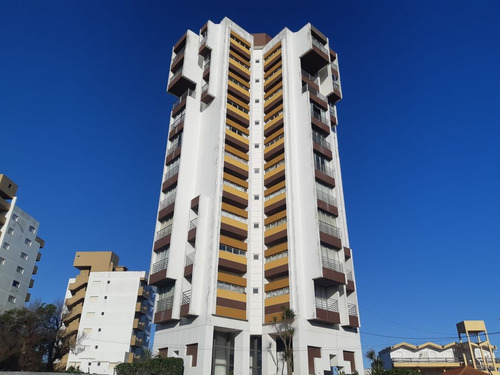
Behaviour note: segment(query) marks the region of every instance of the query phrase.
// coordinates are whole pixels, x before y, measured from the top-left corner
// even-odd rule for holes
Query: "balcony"
[[[180,312],[180,316],[183,317],[192,317],[197,315],[191,314],[190,315],[189,310],[191,298],[191,289],[187,291],[183,292],[181,303]]]
[[[246,320],[246,300],[247,296],[244,291],[244,287],[219,282],[217,288],[216,311],[216,315],[241,320]],[[246,286],[246,280],[244,279]]]
[[[232,55],[230,55],[229,58],[229,70],[246,81],[247,82],[249,82],[250,78],[250,66],[247,64],[236,58]]]
[[[317,91],[319,91],[319,79],[317,75],[312,75],[302,69],[301,74],[302,72],[302,82],[309,86],[313,88]]]
[[[275,108],[283,103],[283,90],[280,88],[275,91],[275,92],[268,96],[265,100],[264,112],[267,114]],[[281,86],[281,82],[279,85],[275,86],[275,88]]]
[[[182,68],[182,67],[184,60],[185,51],[185,47],[184,47],[178,51],[172,60],[170,70],[172,71],[170,72],[175,72]]]
[[[246,128],[248,128],[249,124],[249,120],[248,109],[245,108],[239,105],[235,102],[229,99],[228,100],[227,107],[227,111],[226,113],[227,117],[234,121],[238,124]]]
[[[332,104],[329,109],[330,119],[331,125],[333,126],[338,125],[338,123],[336,111],[334,106]]]
[[[340,285],[346,285],[346,277],[344,273],[343,267],[343,263],[327,257],[322,256],[322,277],[315,280],[316,284],[325,287]]]
[[[267,188],[284,180],[285,180],[285,172],[286,166],[284,159],[280,162],[276,163],[270,167],[266,167],[268,163],[267,162],[265,165],[264,184]],[[271,163],[274,161],[270,161],[272,162],[268,162]]]
[[[166,166],[170,163],[180,155],[181,151],[182,141],[178,138],[176,138],[176,140],[170,144],[170,146],[167,152],[165,163]]]
[[[264,85],[264,89],[265,93],[268,93],[273,87],[281,82],[282,82],[282,71],[281,67],[280,67],[265,78]]]
[[[142,331],[146,330],[147,326],[147,325],[145,321],[141,321],[139,318],[135,318],[134,321],[133,325],[133,329],[137,330],[141,330]]]
[[[215,97],[210,93],[209,92],[209,86],[208,84],[204,84],[202,88],[201,99],[200,99],[203,103],[207,104],[211,102]]]
[[[192,277],[193,269],[196,253],[194,251],[186,255],[185,259],[184,276],[184,277],[188,278],[188,279]]]
[[[147,300],[151,299],[152,295],[151,290],[150,290],[143,286],[140,286],[138,292],[138,298],[141,299],[145,299]]]
[[[194,90],[196,87],[196,83],[192,81],[183,74],[183,69],[182,67],[177,71],[170,77],[168,86],[167,87],[167,91],[178,97],[182,96],[187,90]]]
[[[169,225],[159,230],[156,234],[156,240],[154,246],[154,250],[156,251],[170,244],[170,240],[172,231],[173,224],[169,224]]]
[[[187,98],[188,96],[194,98],[195,98],[195,91],[191,89],[186,89],[183,93],[173,105],[172,110],[172,117],[176,117],[180,114],[183,109],[184,111],[187,102]]]
[[[248,207],[248,195],[245,188],[242,187],[225,179],[223,181],[222,201],[235,206],[239,208],[244,209]]]
[[[171,296],[158,300],[156,310],[156,312],[154,316],[154,323],[157,324],[166,323],[172,321],[172,311],[174,298],[175,297]]]
[[[161,201],[159,207],[158,220],[161,221],[165,219],[168,216],[174,211],[176,195],[175,191],[171,194]]]
[[[243,240],[247,238],[248,225],[246,221],[239,220],[237,215],[231,215],[229,213],[222,211],[221,214],[221,234],[240,240]]]
[[[333,169],[315,160],[314,165],[315,163],[315,179],[323,183],[332,188],[336,187],[335,186],[335,177],[334,179],[335,174]]]
[[[309,97],[311,101],[315,103],[324,110],[326,111],[328,108],[328,101],[327,97],[322,94],[316,89],[312,86],[305,84],[302,88],[302,93],[309,92]]]
[[[63,319],[64,324],[67,326],[73,321],[80,318],[81,316],[83,305],[84,304],[78,304],[72,308],[67,316],[66,315]]]
[[[272,322],[273,317],[275,316],[279,317],[282,312],[283,307],[289,307],[290,303],[290,296],[289,292],[282,294],[271,297],[265,298],[265,322],[268,323]],[[287,290],[288,288],[284,289]]]
[[[315,302],[316,312],[314,320],[325,323],[330,324],[340,324],[340,316],[338,308],[338,300],[330,298],[315,297]]]
[[[269,136],[279,129],[283,127],[283,120],[284,118],[283,111],[281,111],[271,116],[266,120],[265,121],[264,132],[264,136],[267,137]]]
[[[246,160],[238,158],[238,157],[228,152],[225,152],[224,159],[224,171],[237,177],[244,180],[248,179],[248,165],[246,164]]]
[[[265,278],[272,279],[279,277],[288,275],[289,270],[288,267],[288,256],[284,256],[286,257],[279,258],[270,262],[266,262],[264,266]]]
[[[148,315],[149,311],[149,309],[148,305],[142,304],[142,302],[138,302],[137,301],[135,310],[136,314],[141,314]]]
[[[140,347],[144,346],[144,340],[136,335],[134,333],[131,338],[130,345],[130,346],[135,347]]]
[[[71,297],[65,300],[65,305],[69,308],[67,309],[72,309],[75,305],[79,303],[83,303],[86,293],[86,289],[80,289]]]
[[[228,75],[228,91],[229,93],[245,103],[249,103],[250,99],[249,88],[237,79],[230,75],[229,77]]]
[[[187,240],[191,245],[195,246],[196,236],[198,222],[198,218],[196,218],[190,221],[188,233]]]
[[[312,26],[311,29],[311,43],[309,49],[301,58],[301,65],[304,70],[312,75],[316,74],[316,73],[330,62],[329,52],[326,46],[327,40],[325,36]]]
[[[232,253],[224,250],[219,250],[219,263],[218,265],[219,269],[225,270],[239,274],[243,274],[247,272],[247,260],[246,256]]]
[[[8,211],[10,208],[11,204],[5,200],[1,197],[0,198],[0,211]]]
[[[226,128],[225,135],[226,133],[225,142],[233,147],[234,147],[240,151],[247,153],[249,150],[249,145],[248,134],[235,127],[226,124]]]
[[[352,250],[350,248],[346,247],[344,247],[344,256],[346,261],[352,257]]]
[[[311,116],[311,123],[313,127],[317,130],[321,132],[326,136],[330,134],[330,126],[329,128],[327,117],[325,112],[321,111],[322,112],[312,111]]]
[[[333,155],[330,142],[327,141],[326,138],[319,133],[313,130],[312,138],[313,140],[313,148],[316,152],[320,154],[327,160],[331,160],[333,159]]]
[[[347,294],[349,294],[355,291],[355,285],[354,283],[352,270],[348,269],[346,271],[347,281],[346,288]]]
[[[179,165],[176,165],[176,166],[170,169],[165,173],[164,177],[164,181],[162,184],[162,191],[165,192],[169,190],[174,184],[176,184],[178,179]]]
[[[339,228],[324,222],[318,221],[319,230],[320,234],[320,241],[326,245],[332,246],[337,249],[341,249],[342,248],[340,236],[340,232]]]
[[[337,82],[333,82],[333,88],[332,92],[328,95],[328,99],[331,103],[335,103],[343,98],[342,97],[340,86]]]
[[[318,190],[316,190],[317,200],[317,207],[326,212],[330,213],[335,216],[338,216],[338,208],[336,198],[331,195],[326,193],[326,192]]]
[[[284,153],[284,134],[282,130],[280,130],[276,133],[282,133],[275,136],[272,140],[265,143],[264,158],[265,161],[269,161],[274,158]]]
[[[264,71],[267,72],[271,69],[277,64],[281,61],[282,54],[281,53],[281,45],[278,45],[277,47],[270,51],[265,54],[264,59]]]
[[[348,310],[349,322],[348,326],[354,328],[356,328],[360,326],[359,324],[359,320],[358,316],[357,307],[355,304],[348,303]]]
[[[230,41],[230,49],[234,50],[236,52],[248,61],[250,60],[250,47],[239,40],[231,34]]]
[[[76,278],[74,282],[69,284],[68,288],[71,293],[72,291],[72,294],[76,293],[79,289],[84,288],[86,288],[89,279],[89,275],[81,274],[76,276]]]

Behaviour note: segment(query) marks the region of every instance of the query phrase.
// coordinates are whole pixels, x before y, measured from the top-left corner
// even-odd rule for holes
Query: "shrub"
[[[184,370],[183,365],[183,360],[180,358],[154,358],[143,362],[131,363],[123,363],[116,366],[116,374],[119,375],[183,375]]]

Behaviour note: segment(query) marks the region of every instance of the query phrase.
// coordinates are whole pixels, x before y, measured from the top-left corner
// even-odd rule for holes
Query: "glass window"
[[[27,254],[23,252],[22,251],[20,257],[25,260],[29,259],[28,258],[28,254]]]

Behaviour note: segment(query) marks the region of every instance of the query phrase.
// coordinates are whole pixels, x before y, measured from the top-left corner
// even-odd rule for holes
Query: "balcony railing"
[[[178,139],[171,143],[170,147],[167,152],[167,157],[169,156],[179,148],[180,148],[182,144],[182,140],[180,140]]]
[[[279,112],[270,117],[269,117],[267,121],[265,121],[265,124],[267,124],[279,116],[283,113],[283,111],[279,111]]]
[[[230,54],[229,59],[242,66],[246,68],[246,69],[250,69],[250,66],[247,64],[246,64],[235,58],[231,55]]]
[[[338,238],[340,238],[340,229],[330,224],[320,221],[318,221],[319,226],[319,230],[322,232],[335,237]]]
[[[334,177],[334,172],[333,168],[331,168],[325,165],[320,163],[315,160],[315,169],[331,177]]]
[[[327,121],[326,116],[324,112],[318,113],[313,111],[311,116],[317,119],[321,122],[326,125],[327,123]]]
[[[197,227],[198,222],[198,218],[196,218],[190,221],[190,223],[189,230],[196,229]]]
[[[229,246],[220,244],[219,249],[222,251],[228,252],[234,254],[246,257],[246,251]]]
[[[286,216],[285,218],[280,219],[271,223],[266,225],[265,228],[265,230],[268,230],[278,226],[282,224],[287,222]]]
[[[191,290],[190,290],[183,292],[181,303],[181,305],[185,305],[190,303],[191,297]]]
[[[230,38],[233,40],[244,48],[244,49],[249,50],[250,48],[244,43],[237,38],[233,35],[231,33]]]
[[[336,198],[329,194],[325,192],[320,190],[316,190],[317,196],[318,199],[330,205],[337,206],[337,203]]]
[[[157,305],[157,311],[163,311],[167,310],[172,309],[174,297],[172,296],[161,299],[159,299]]]
[[[247,219],[243,217],[239,216],[224,210],[221,210],[221,215],[229,218],[246,224],[247,223]]]
[[[348,303],[348,315],[351,316],[358,316],[357,307],[355,304],[352,304]]]
[[[176,174],[178,173],[179,169],[179,165],[178,165],[173,168],[172,168],[165,173],[164,177],[164,181],[165,181],[172,177]]]
[[[178,116],[176,117],[174,121],[170,126],[170,131],[173,131],[178,125],[184,121],[185,116],[185,112],[183,112]]]
[[[330,116],[336,117],[336,112],[333,106],[330,106],[329,110]]]
[[[331,150],[331,146],[330,142],[326,141],[326,139],[317,132],[313,131],[313,141],[321,146],[330,150]]]
[[[179,104],[188,96],[195,98],[195,91],[191,89],[188,89],[185,93],[180,96],[178,100],[174,103],[173,107],[177,106]],[[175,76],[181,73],[179,71],[177,74],[172,77],[171,81],[173,81],[174,77]]]
[[[226,124],[226,129],[230,130],[230,131],[235,133],[247,139],[248,139],[248,135],[235,128],[231,126]]]
[[[172,230],[172,228],[173,224],[171,224],[161,229],[157,232],[156,240],[163,238],[168,235],[171,234]]]
[[[323,43],[322,43],[317,39],[313,37],[312,38],[312,44],[319,48],[321,51],[328,55],[328,51]]]
[[[249,162],[248,161],[227,151],[225,151],[224,154],[229,157],[239,161],[242,163],[246,164],[245,165]]]
[[[191,253],[186,255],[185,264],[185,266],[193,265],[195,257],[195,252],[193,252]]]
[[[391,358],[392,362],[395,363],[458,363],[462,362],[462,359],[457,358],[443,357],[435,357],[431,358],[423,357],[401,357],[395,358]]]
[[[333,312],[338,312],[338,301],[335,299],[331,299],[319,297],[315,297],[315,304],[316,308]]]
[[[152,273],[156,273],[168,268],[168,258],[166,258],[164,259],[154,263],[152,267]]]
[[[226,290],[240,293],[245,294],[246,292],[245,288],[241,286],[233,284],[220,281],[218,281],[217,284],[217,288]]]
[[[281,133],[279,136],[274,138],[270,141],[266,143],[265,142],[265,146],[266,148],[277,142],[283,138],[284,138],[284,133]]]
[[[326,102],[327,100],[327,98],[322,94],[318,91],[309,85],[308,84],[304,84],[302,88],[302,93],[306,92],[307,91],[312,94],[316,96],[322,100]]]
[[[346,269],[346,276],[348,281],[353,281],[353,275],[352,270],[348,269]]]
[[[233,107],[241,111],[246,114],[250,113],[249,112],[249,110],[241,106],[237,103],[230,99],[227,99],[227,103]]]
[[[333,85],[334,89],[338,90],[339,92],[340,90],[340,86],[337,82],[333,82]]]
[[[208,91],[209,86],[208,84],[204,84],[202,87],[202,93],[204,93],[204,92]]]
[[[247,192],[247,188],[243,187],[232,182],[224,179],[223,182],[224,185],[231,187],[242,192]]]
[[[312,75],[304,70],[302,70],[302,75],[304,76],[310,80],[317,84],[318,76],[316,76]]]
[[[164,209],[165,208],[174,202],[176,197],[176,190],[175,190],[171,193],[164,199],[160,202],[160,210]]]
[[[286,192],[286,188],[284,187],[271,194],[266,197],[265,196],[265,201],[267,201],[273,198]]]
[[[286,164],[285,163],[285,161],[283,160],[265,169],[265,173],[267,173],[275,169],[276,169],[282,165]]]
[[[322,263],[323,267],[342,273],[343,273],[343,264],[340,262],[336,260],[323,256],[322,259]]]
[[[228,76],[228,80],[240,87],[247,91],[249,90],[249,88],[234,78],[230,76]]]

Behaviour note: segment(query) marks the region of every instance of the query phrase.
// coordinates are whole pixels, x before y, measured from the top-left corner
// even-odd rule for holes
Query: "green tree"
[[[383,363],[380,357],[376,354],[375,350],[371,349],[365,353],[365,357],[370,360],[371,364],[371,375],[382,375],[385,371],[383,368]]]
[[[287,374],[291,375],[293,371],[293,338],[295,333],[295,329],[293,326],[296,316],[294,311],[288,307],[282,306],[282,310],[279,319],[277,317],[273,317],[273,326],[278,336],[284,344],[284,351],[282,354],[281,359],[285,364],[286,362]]]

